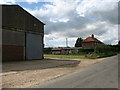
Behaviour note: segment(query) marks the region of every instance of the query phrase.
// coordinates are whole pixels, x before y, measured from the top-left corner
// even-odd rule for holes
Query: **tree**
[[[46,54],[50,54],[52,49],[51,47],[46,47],[48,48],[44,48],[44,53]]]
[[[120,39],[118,42],[118,52],[120,52]]]
[[[118,45],[120,45],[120,39],[118,42]]]
[[[82,43],[83,39],[81,37],[77,39],[75,45],[75,47],[82,47]]]

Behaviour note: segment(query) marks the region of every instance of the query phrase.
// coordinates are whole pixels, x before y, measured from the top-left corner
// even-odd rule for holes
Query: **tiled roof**
[[[99,42],[103,43],[97,39],[92,37],[89,37],[87,38],[81,42],[86,42],[93,41]]]

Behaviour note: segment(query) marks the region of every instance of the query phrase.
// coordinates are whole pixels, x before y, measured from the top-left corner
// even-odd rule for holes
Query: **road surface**
[[[58,79],[54,79],[50,81],[49,81],[46,83],[36,86],[34,87],[37,88],[118,88],[118,56],[114,56],[112,57],[106,58],[106,59],[100,62],[87,67],[87,68],[79,70],[79,71],[71,73],[71,74],[66,75],[62,77],[56,78]]]

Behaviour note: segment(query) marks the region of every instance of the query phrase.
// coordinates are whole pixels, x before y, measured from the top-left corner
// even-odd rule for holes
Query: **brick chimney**
[[[92,34],[92,38],[94,38],[94,34]]]

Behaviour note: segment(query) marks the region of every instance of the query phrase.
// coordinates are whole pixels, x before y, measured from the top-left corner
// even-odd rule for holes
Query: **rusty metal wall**
[[[2,45],[2,61],[13,61],[24,60],[24,46],[8,45]]]

